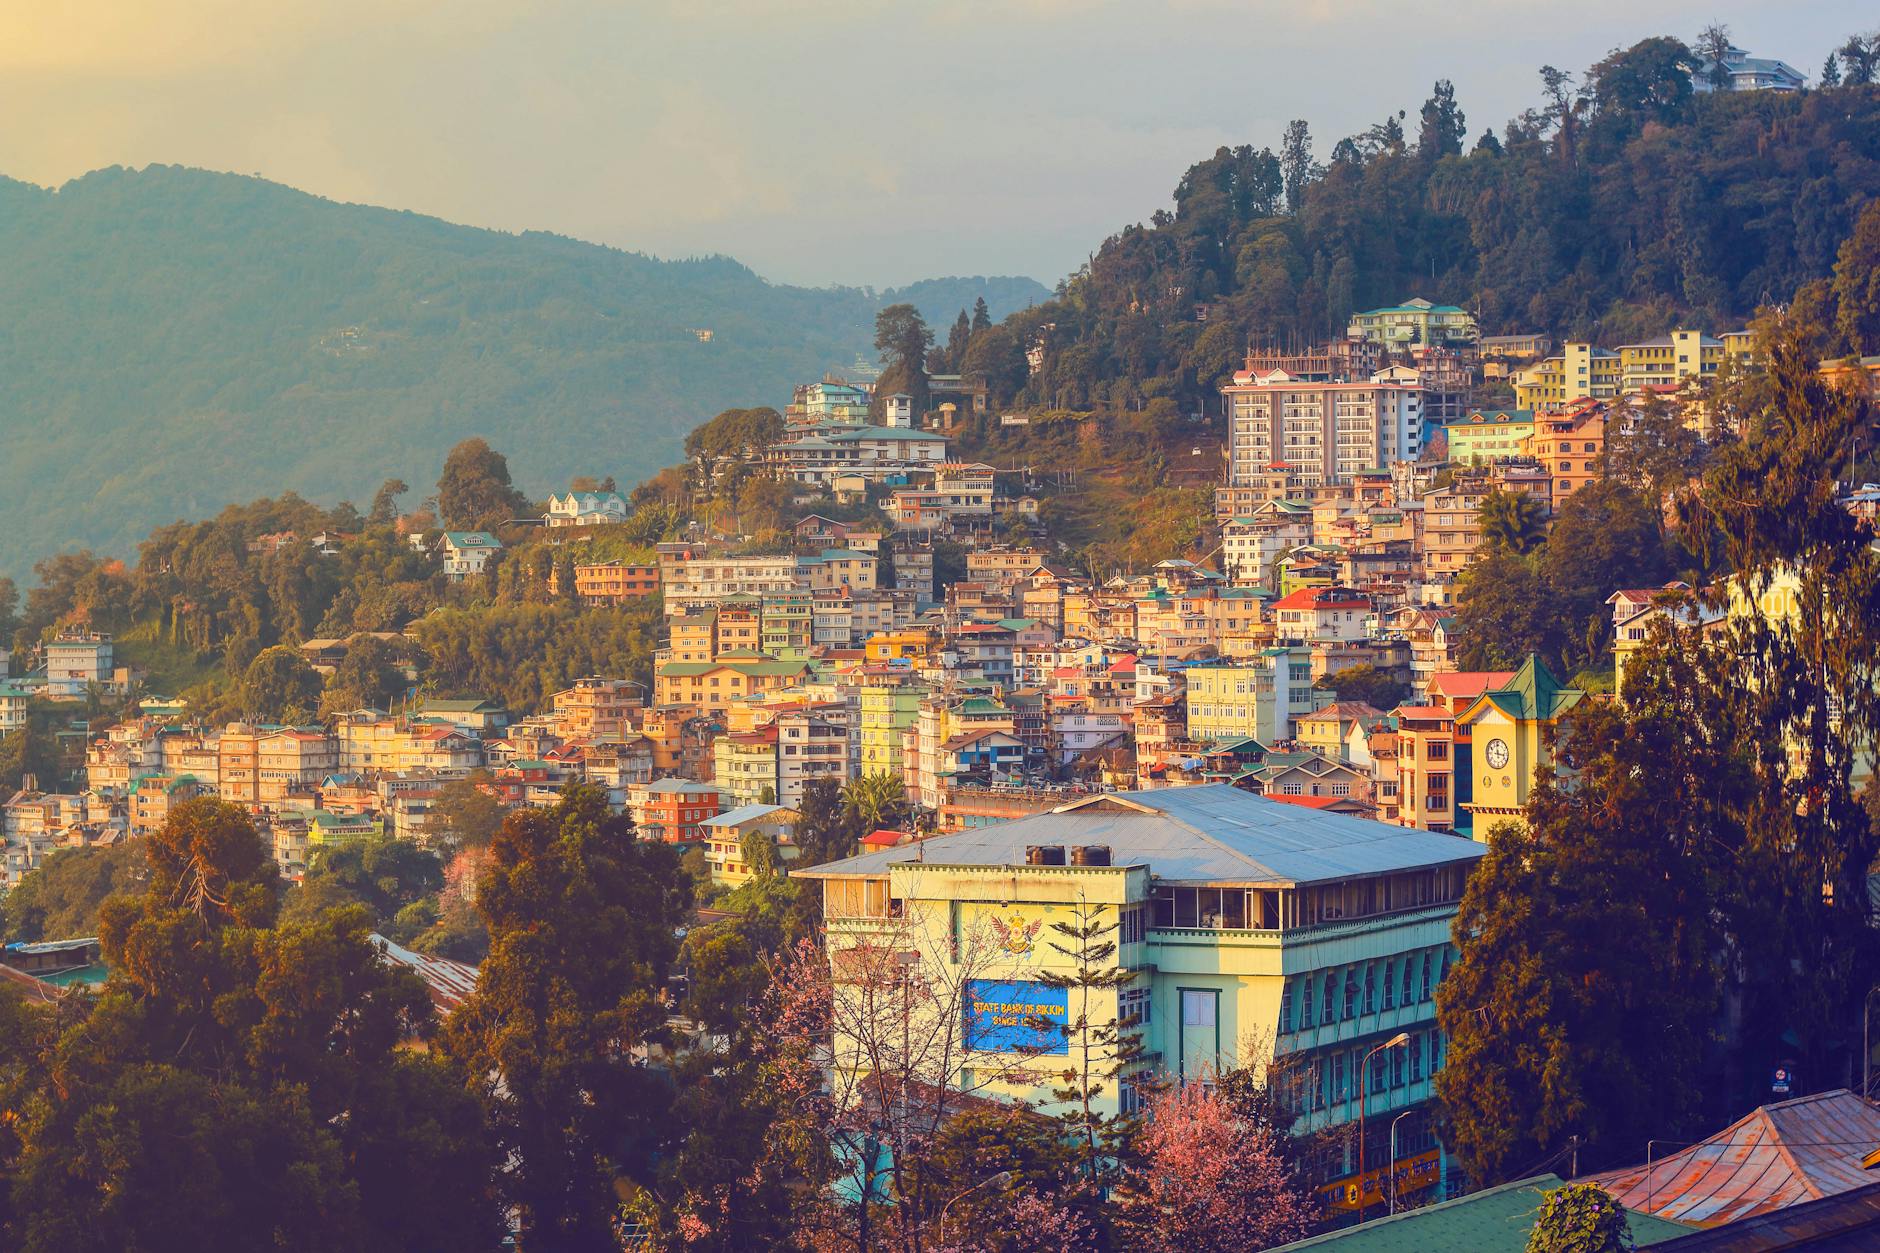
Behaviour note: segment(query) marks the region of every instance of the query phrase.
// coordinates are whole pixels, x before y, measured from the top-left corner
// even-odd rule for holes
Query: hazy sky
[[[1610,49],[1659,32],[1690,38],[1710,20],[1728,23],[1738,44],[1816,75],[1828,48],[1877,21],[1871,4],[1720,0],[1450,3],[1238,0],[931,0],[927,3],[721,0],[0,0],[0,173],[52,185],[99,166],[175,163],[258,174],[329,197],[406,208],[500,229],[538,228],[668,256],[724,251],[778,281],[886,286],[943,274],[1023,273],[1054,283],[1110,232],[1163,206],[1182,170],[1223,143],[1274,144],[1288,117],[1308,118],[1318,150],[1402,107],[1414,115],[1437,76],[1453,79],[1473,136],[1533,103],[1538,65],[1580,70]]]

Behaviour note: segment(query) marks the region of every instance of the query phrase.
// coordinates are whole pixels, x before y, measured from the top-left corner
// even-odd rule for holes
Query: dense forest
[[[1615,343],[1689,323],[1714,331],[1742,326],[1757,309],[1827,275],[1862,206],[1880,193],[1880,87],[1868,80],[1799,93],[1693,93],[1691,51],[1677,39],[1657,36],[1613,53],[1577,77],[1544,67],[1539,102],[1503,127],[1471,127],[1451,84],[1440,80],[1417,112],[1394,112],[1363,133],[1326,145],[1297,120],[1272,147],[1224,147],[1189,169],[1174,190],[1173,207],[1111,236],[1051,302],[1014,315],[976,346],[972,362],[1007,398],[1047,407],[1146,409],[1163,399],[1178,413],[1201,412],[1252,342],[1308,342],[1343,329],[1350,313],[1419,296],[1472,309],[1487,333],[1535,332]],[[1044,345],[1043,368],[1027,378],[1024,349]]]
[[[939,321],[983,298],[998,317],[1049,295],[1032,279],[939,279],[888,293],[773,285],[726,257],[668,262],[541,233],[507,235],[383,209],[337,204],[254,178],[156,166],[98,171],[53,190],[0,178],[0,573],[19,576],[43,554],[79,544],[122,556],[155,524],[213,513],[228,502],[291,490],[329,503],[389,474],[418,481],[458,439],[484,434],[516,452],[518,477],[540,495],[585,472],[635,481],[676,456],[685,433],[705,416],[757,396],[783,403],[791,385],[848,363],[864,350],[880,303],[911,300]]]

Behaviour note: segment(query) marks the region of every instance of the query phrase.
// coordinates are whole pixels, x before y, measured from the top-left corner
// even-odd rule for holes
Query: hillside
[[[100,170],[54,190],[0,179],[0,574],[19,574],[46,553],[82,545],[127,555],[152,526],[287,489],[318,499],[368,499],[383,477],[428,486],[453,442],[480,434],[508,453],[520,486],[540,496],[580,472],[634,481],[677,457],[685,431],[726,406],[787,400],[789,386],[872,351],[872,315],[881,304],[910,299],[943,325],[982,294],[997,317],[1049,296],[1033,279],[936,279],[893,292],[775,286],[725,257],[670,262],[541,233],[505,235],[402,212],[333,203],[258,179],[172,167]]]
[[[1297,121],[1270,147],[1225,147],[1189,168],[1173,192],[1173,207],[1108,238],[1058,297],[1007,320],[1006,354],[1038,341],[1047,346],[1042,371],[1014,374],[999,399],[1037,406],[1195,414],[1218,399],[1215,389],[1253,343],[1308,343],[1342,331],[1351,312],[1420,296],[1473,309],[1487,334],[1536,332],[1613,344],[1688,324],[1715,331],[1741,326],[1757,308],[1827,276],[1863,205],[1880,195],[1880,86],[1859,85],[1797,93],[1693,94],[1688,77],[1689,52],[1676,40],[1655,37],[1562,80],[1502,129],[1466,117],[1448,82],[1440,82],[1418,112],[1394,113],[1361,134],[1328,143]]]

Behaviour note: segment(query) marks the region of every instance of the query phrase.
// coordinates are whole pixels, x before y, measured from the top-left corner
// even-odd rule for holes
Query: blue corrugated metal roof
[[[1114,865],[1147,865],[1156,879],[1172,883],[1290,885],[1471,863],[1485,852],[1484,846],[1462,837],[1408,828],[1266,800],[1224,784],[1092,796],[1046,813],[924,840],[919,844],[864,855],[797,872],[812,877],[885,873],[892,865],[919,859],[930,865],[1023,866],[1029,845],[1109,845]]]

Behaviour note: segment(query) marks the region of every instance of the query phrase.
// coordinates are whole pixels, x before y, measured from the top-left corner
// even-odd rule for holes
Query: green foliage
[[[0,940],[28,942],[97,935],[99,911],[106,899],[119,893],[140,891],[148,875],[143,847],[133,840],[106,847],[62,849],[51,853],[34,873],[25,876],[17,886],[0,897]]]
[[[451,850],[487,847],[501,826],[506,812],[500,801],[483,787],[490,781],[486,771],[474,771],[465,778],[449,780],[442,784],[427,816],[427,834],[433,842]]]
[[[479,437],[463,440],[450,450],[437,484],[436,497],[440,519],[446,527],[457,530],[488,529],[523,515],[529,506],[526,498],[512,486],[507,459]]]
[[[1711,920],[1722,868],[1716,860],[1743,788],[1741,764],[1691,722],[1713,712],[1715,702],[1690,689],[1688,674],[1676,688],[1668,681],[1649,704],[1625,708],[1585,701],[1564,718],[1554,750],[1557,773],[1541,773],[1523,824],[1501,823],[1488,833],[1489,851],[1472,876],[1452,929],[1461,957],[1438,987],[1439,1020],[1449,1042],[1435,1085],[1448,1123],[1447,1142],[1474,1181],[1498,1182],[1574,1134],[1584,1138],[1589,1160],[1629,1159],[1644,1138],[1694,1128],[1701,1120],[1703,1092],[1698,1080],[1707,1024],[1721,1002],[1720,940]]]
[[[703,415],[787,391],[867,347],[877,303],[906,300],[945,316],[983,294],[999,317],[1048,294],[1031,279],[945,279],[890,293],[771,284],[727,257],[667,261],[536,232],[517,235],[456,226],[418,215],[323,200],[257,179],[174,167],[98,170],[53,191],[0,178],[0,340],[10,347],[0,426],[10,434],[0,490],[0,572],[21,576],[34,555],[76,544],[124,554],[150,526],[275,484],[327,499],[368,492],[383,477],[428,484],[451,443],[478,434],[512,450],[511,471],[532,496],[582,474],[613,473],[628,483],[677,458],[683,433]],[[610,449],[617,462],[596,468],[595,449]]]
[[[242,710],[253,721],[264,723],[297,723],[311,721],[319,705],[323,681],[297,649],[281,645],[268,648],[259,653],[243,673],[239,696]]]
[[[632,1063],[632,1050],[657,1040],[664,1030],[664,979],[676,952],[675,932],[691,903],[674,848],[636,841],[629,818],[609,812],[599,789],[572,785],[553,809],[518,811],[504,821],[478,882],[475,904],[490,932],[491,948],[475,992],[445,1025],[444,1051],[480,1099],[505,1155],[514,1163],[505,1180],[507,1199],[519,1212],[525,1249],[611,1249],[616,1177],[653,1183],[654,1155],[670,1094],[649,1071]]]
[[[1630,1253],[1636,1246],[1631,1235],[1626,1210],[1598,1184],[1567,1184],[1544,1192],[1537,1218],[1526,1245],[1526,1253]]]
[[[6,1247],[30,1251],[207,1247],[300,1249],[433,1250],[492,1247],[501,1232],[491,1184],[496,1164],[473,1102],[428,1054],[400,1049],[401,1040],[428,1027],[431,1002],[414,976],[387,966],[367,942],[364,912],[341,909],[313,923],[275,925],[278,881],[270,855],[240,808],[208,799],[179,805],[163,828],[139,842],[150,861],[149,891],[105,905],[99,934],[113,978],[92,1004],[54,1009],[83,1017],[72,1031],[26,1033],[43,1085],[24,1102],[10,1092],[0,1163],[12,1193],[0,1213]],[[0,1035],[19,1035],[0,1005]]]
[[[651,659],[658,623],[658,605],[642,602],[623,608],[586,609],[566,604],[500,604],[479,608],[443,608],[414,623],[410,630],[431,659],[427,679],[440,692],[478,693],[497,700],[513,711],[542,709],[550,696],[583,676],[604,674],[650,681]]]
[[[322,708],[331,714],[364,708],[390,709],[407,686],[400,662],[401,647],[372,635],[360,635],[352,641],[343,657],[326,680]]]
[[[1544,81],[1543,106],[1509,122],[1506,142],[1486,141],[1461,155],[1462,108],[1442,82],[1422,109],[1414,151],[1406,145],[1397,116],[1334,147],[1329,162],[1316,162],[1305,122],[1292,122],[1275,152],[1253,144],[1221,149],[1183,174],[1172,210],[1110,236],[1056,299],[1006,319],[1022,347],[1044,344],[1044,367],[1010,395],[1023,405],[1125,408],[1159,379],[1172,380],[1183,411],[1207,405],[1248,342],[1315,338],[1343,330],[1350,313],[1418,295],[1476,310],[1487,333],[1525,331],[1608,341],[1660,333],[1676,325],[1738,325],[1772,294],[1827,276],[1864,206],[1880,192],[1880,95],[1862,88],[1814,91],[1777,99],[1750,93],[1692,94],[1689,50],[1677,39],[1656,36],[1604,57],[1577,84],[1556,69]],[[1860,156],[1771,164],[1758,154],[1772,150]],[[1786,204],[1795,212],[1761,216],[1732,213],[1738,203]]]
[[[302,883],[288,893],[281,916],[288,922],[316,918],[327,909],[343,903],[356,903],[366,908],[375,927],[385,931],[405,908],[436,893],[443,884],[443,867],[436,855],[406,840],[385,837],[319,850]],[[419,921],[415,914],[408,922]]]
[[[1539,653],[1557,673],[1569,673],[1600,661],[1610,647],[1610,614],[1605,601],[1615,588],[1658,587],[1673,573],[1660,514],[1643,494],[1619,480],[1607,479],[1591,484],[1563,503],[1543,543],[1522,557],[1505,537],[1484,549],[1460,577],[1457,615],[1463,627],[1462,666],[1472,670],[1513,669],[1530,653]],[[1488,499],[1515,502],[1523,498],[1495,492]]]
[[[1366,662],[1322,677],[1314,686],[1319,689],[1333,691],[1340,702],[1362,702],[1387,713],[1402,702],[1408,687],[1390,672],[1380,670]]]
[[[1523,557],[1546,539],[1547,505],[1530,494],[1497,489],[1485,496],[1480,507],[1479,528],[1483,544],[1491,551],[1504,551]]]

